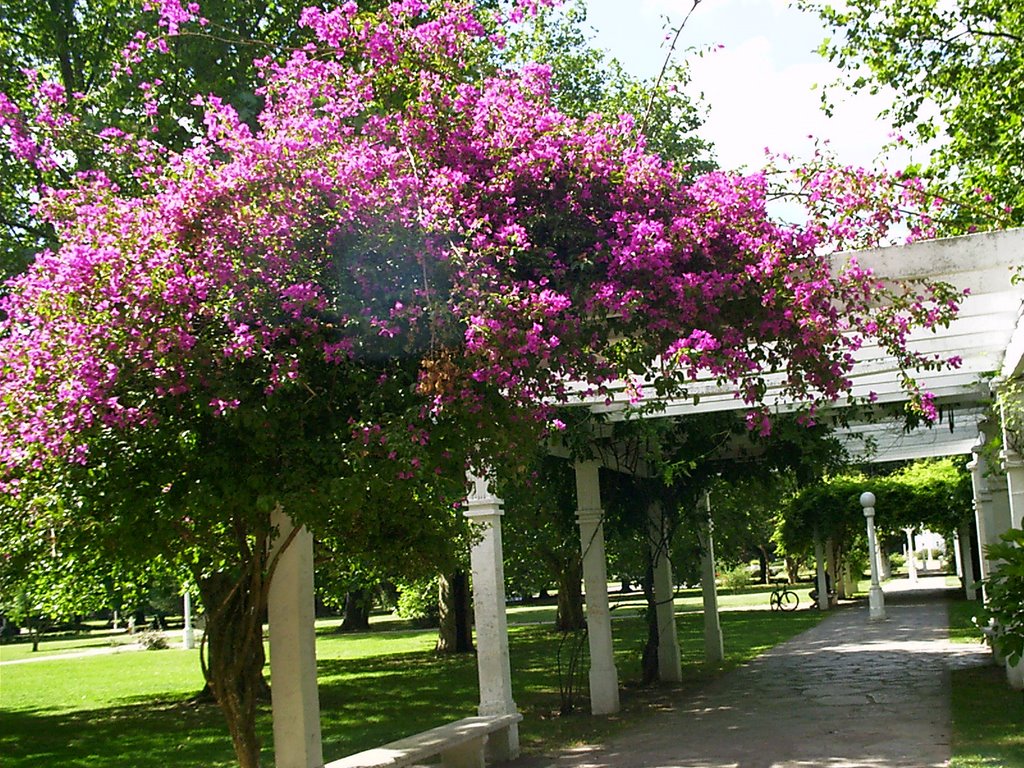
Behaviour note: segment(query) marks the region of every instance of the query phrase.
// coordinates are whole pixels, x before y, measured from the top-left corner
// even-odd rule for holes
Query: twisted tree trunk
[[[208,611],[201,660],[205,679],[225,717],[240,768],[260,768],[260,742],[255,728],[257,705],[266,686],[262,673],[265,663],[262,626],[266,611],[268,581],[265,546],[255,546],[250,551],[250,555],[235,573],[217,572],[195,580]]]

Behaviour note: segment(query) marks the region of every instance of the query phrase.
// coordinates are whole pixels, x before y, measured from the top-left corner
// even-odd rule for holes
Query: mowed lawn
[[[148,765],[213,768],[234,765],[230,743],[217,706],[191,701],[202,683],[197,652],[172,649],[69,658],[57,655],[40,662],[0,665],[0,764],[5,768],[48,766],[100,768]],[[435,630],[407,630],[338,635],[325,628],[318,637],[318,670],[325,758],[330,760],[474,713],[478,698],[475,659],[472,655],[440,656],[434,653]],[[608,719],[587,716],[585,662],[576,676],[579,710],[570,716],[559,716],[568,659],[574,638],[565,639],[544,623],[510,627],[514,695],[524,717],[520,732],[526,751],[547,749],[608,734],[634,720],[667,693],[664,689],[641,689],[636,683],[645,628],[635,609],[624,607],[617,612],[626,617],[614,622],[616,661],[623,684],[623,714]],[[728,669],[818,622],[821,617],[815,610],[785,614],[749,609],[721,613]],[[685,670],[684,691],[722,672],[703,665],[703,616],[684,612],[677,617]],[[272,766],[272,738],[269,706],[261,707],[259,729],[264,742],[264,763]],[[0,659],[8,660],[7,647],[0,651]],[[758,595],[758,604],[765,604],[767,595]],[[754,598],[741,598],[745,608]]]
[[[949,768],[1024,768],[1024,694],[1007,686],[1005,669],[992,665],[952,670],[951,675],[952,690],[951,697],[953,725],[953,756]],[[962,600],[950,602],[949,619],[951,640],[962,642],[978,642],[978,631],[971,621],[978,604]]]

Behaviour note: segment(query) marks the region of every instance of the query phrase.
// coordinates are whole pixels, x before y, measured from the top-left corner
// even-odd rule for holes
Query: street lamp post
[[[865,492],[860,497],[860,502],[863,508],[866,521],[870,564],[871,576],[871,586],[869,592],[869,616],[871,620],[881,620],[886,618],[883,593],[879,581],[879,568],[877,560],[877,553],[876,536],[874,522],[874,511],[875,497],[872,492]]]
[[[182,639],[183,647],[190,650],[195,648],[195,638],[192,621],[192,610],[190,593],[187,586],[183,594],[184,602],[184,625]]]

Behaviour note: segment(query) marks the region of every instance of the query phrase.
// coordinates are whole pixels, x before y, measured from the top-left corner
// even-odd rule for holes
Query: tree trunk
[[[241,574],[215,573],[196,580],[206,611],[207,620],[203,639],[204,651],[202,662],[204,675],[225,717],[240,768],[259,768],[260,744],[256,731],[256,710],[261,691],[267,686],[261,674],[265,663],[262,626],[266,608],[267,592],[265,547],[261,541],[250,551],[248,561],[241,564]]]
[[[654,592],[654,585],[653,562],[649,552],[647,558],[647,567],[642,586],[646,603],[647,637],[642,656],[642,685],[650,685],[659,679],[659,656],[658,651],[660,640],[657,611],[657,604]]]
[[[583,608],[582,577],[582,559],[576,555],[560,571],[558,575],[558,584],[556,622],[557,631],[564,632],[578,631],[585,627],[585,618]]]
[[[799,578],[798,574],[799,572],[800,561],[788,555],[785,558],[788,583],[792,584],[798,583]]]
[[[467,653],[473,651],[472,634],[472,615],[468,574],[461,569],[450,575],[442,575],[439,581],[439,632],[435,650],[440,653]]]
[[[338,631],[346,632],[351,631],[364,631],[370,628],[369,618],[373,602],[373,595],[371,590],[367,588],[357,588],[347,592],[345,596],[344,617]]]
[[[769,569],[769,561],[767,549],[764,545],[758,545],[759,573],[759,584],[768,585],[770,576]]]

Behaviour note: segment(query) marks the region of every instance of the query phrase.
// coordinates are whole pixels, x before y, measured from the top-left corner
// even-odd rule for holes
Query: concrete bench
[[[489,734],[508,728],[523,719],[520,713],[492,716],[479,716],[469,717],[373,748],[326,764],[324,768],[384,768],[392,766],[413,766],[419,761],[440,755],[444,768],[483,768],[485,764],[485,747]]]

